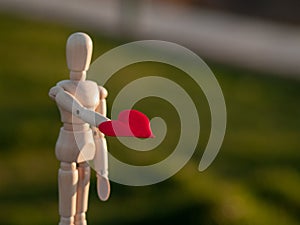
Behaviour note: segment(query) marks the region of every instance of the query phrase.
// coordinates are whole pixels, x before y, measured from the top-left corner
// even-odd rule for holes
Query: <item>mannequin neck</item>
[[[82,81],[86,80],[86,71],[70,71],[70,80],[78,81]]]

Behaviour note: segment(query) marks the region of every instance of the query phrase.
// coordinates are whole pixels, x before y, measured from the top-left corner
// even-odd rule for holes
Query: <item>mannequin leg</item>
[[[60,216],[61,216],[59,225],[74,225],[74,218],[76,210],[76,194],[78,178],[78,172],[76,168],[76,163],[71,163],[61,162],[61,166],[60,167],[58,176],[59,190],[59,212]]]
[[[86,213],[88,206],[88,199],[90,180],[90,168],[87,162],[78,164],[78,172],[79,178],[77,188],[76,212],[75,219],[75,225],[87,225],[86,217]]]

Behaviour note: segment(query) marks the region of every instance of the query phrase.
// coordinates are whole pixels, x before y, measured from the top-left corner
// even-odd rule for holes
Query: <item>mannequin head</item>
[[[70,80],[85,80],[86,78],[86,72],[89,68],[90,63],[92,54],[92,41],[90,37],[86,34],[81,32],[76,32],[78,33],[74,33],[68,38],[66,48],[66,58],[68,67],[70,71]]]

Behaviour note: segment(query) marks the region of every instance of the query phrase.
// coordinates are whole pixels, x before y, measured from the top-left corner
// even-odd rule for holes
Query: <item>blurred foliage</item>
[[[146,63],[132,65],[121,70],[105,85],[110,94],[107,100],[109,110],[118,90],[137,77],[156,74],[171,78],[182,85],[192,96],[197,96],[197,106],[201,122],[201,135],[199,145],[191,161],[177,174],[164,182],[146,187],[130,187],[112,183],[112,196],[108,202],[102,203],[97,199],[94,175],[91,182],[89,210],[87,216],[90,224],[165,224],[244,225],[249,224],[263,225],[267,224],[286,225],[300,224],[300,165],[299,118],[300,112],[299,101],[300,93],[299,82],[219,65],[209,64],[222,87],[227,105],[228,117],[228,126],[223,146],[217,158],[207,171],[199,173],[197,167],[210,131],[210,121],[208,105],[200,89],[181,70],[158,63]],[[59,220],[57,202],[57,171],[59,164],[54,155],[54,148],[60,125],[59,115],[55,105],[48,97],[48,91],[57,81],[68,78],[68,72],[65,62],[65,43],[68,36],[79,28],[73,27],[65,27],[47,22],[42,22],[1,14],[0,50],[1,54],[0,75],[0,111],[1,119],[0,136],[0,225],[40,225],[57,224]],[[121,160],[143,165],[159,161],[169,155],[174,147],[174,141],[178,135],[177,115],[172,106],[159,99],[152,98],[141,101],[135,106],[150,116],[162,116],[170,127],[169,139],[153,152],[134,152],[124,148],[115,138],[108,138],[109,150]],[[94,38],[94,58],[111,48],[122,43],[122,40],[112,40],[94,31],[85,31]]]

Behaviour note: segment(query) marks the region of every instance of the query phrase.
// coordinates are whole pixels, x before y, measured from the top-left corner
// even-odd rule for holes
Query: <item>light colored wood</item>
[[[61,220],[59,224],[60,225],[73,225],[74,223],[74,218],[76,211],[77,186],[78,180],[78,172],[76,168],[76,163],[66,163],[62,162],[60,167],[58,176],[59,186],[59,213],[61,216]]]
[[[106,140],[103,134],[98,131],[95,130],[94,133],[95,143],[96,147],[96,151],[94,159],[94,167],[96,171],[97,175],[97,191],[99,199],[103,201],[109,200],[108,199],[110,195],[110,185],[108,177],[108,164],[107,147]]]
[[[57,159],[60,161],[72,163],[71,162],[81,163],[87,160],[92,160],[95,155],[95,144],[92,135],[92,130],[83,126],[82,125],[82,129],[88,129],[86,130],[80,130],[76,131],[72,130],[67,130],[68,124],[65,124],[61,129],[59,135],[56,145],[55,151]],[[79,125],[75,126],[79,129]]]
[[[108,177],[108,168],[107,149],[107,145],[106,140],[103,134],[96,130],[94,130],[94,135],[96,150],[94,160],[94,166],[95,170],[99,175],[104,177]]]
[[[86,76],[86,72],[88,69],[90,64],[92,53],[92,49],[93,47],[91,38],[86,34],[81,32],[78,32],[73,34],[68,38],[66,48],[67,64],[70,71],[70,78],[73,80],[85,80]]]
[[[92,106],[99,105],[100,102],[91,102],[91,100],[99,100],[93,96],[99,96],[99,93],[95,91],[95,84],[97,83],[91,81],[79,82],[73,83],[75,82],[69,81],[70,82],[65,81],[50,89],[49,96],[54,99],[59,107],[60,111],[64,111],[61,113],[62,117],[62,122],[71,123],[87,123],[92,126],[96,127],[103,122],[110,120],[99,113],[95,112]],[[76,97],[78,96],[81,101],[86,103],[86,107],[82,105]],[[89,93],[89,95],[85,96],[86,95],[85,91]],[[81,92],[85,93],[80,95],[80,91]],[[91,93],[94,89],[95,93]],[[81,100],[80,98],[85,98]]]
[[[77,186],[77,193],[76,210],[75,221],[75,225],[86,225],[87,223],[86,218],[86,214],[88,207],[88,198],[90,182],[90,169],[89,165],[85,162],[86,163],[80,163],[78,167],[78,171],[79,179]]]
[[[86,214],[88,203],[88,198],[90,174],[90,168],[87,161],[91,160],[95,160],[96,169],[101,178],[99,178],[101,184],[100,199],[107,200],[109,196],[110,189],[108,177],[107,154],[107,150],[106,141],[103,134],[97,128],[99,124],[109,120],[106,116],[106,101],[107,91],[92,81],[86,80],[86,71],[88,70],[92,53],[92,41],[88,35],[80,32],[71,35],[68,39],[66,48],[67,64],[70,71],[70,80],[64,80],[59,82],[49,90],[49,95],[56,103],[60,112],[61,118],[63,125],[60,131],[55,150],[56,156],[61,163],[58,176],[59,190],[59,213],[61,217],[59,225],[87,225],[85,212]]]
[[[106,177],[100,176],[98,173],[97,175],[97,190],[98,196],[100,199],[100,200],[104,201],[108,200],[108,199],[110,195],[110,186],[109,179]]]
[[[110,185],[108,177],[108,156],[107,145],[105,137],[103,133],[101,133],[98,129],[94,129],[94,137],[96,149],[94,160],[94,167],[96,171],[97,175],[97,191],[99,199],[103,201],[109,200],[108,199],[110,195]],[[108,93],[106,89],[100,86],[99,87],[100,99],[100,103],[96,109],[96,111],[103,115],[104,116],[106,116],[107,111],[106,104],[106,100]]]

